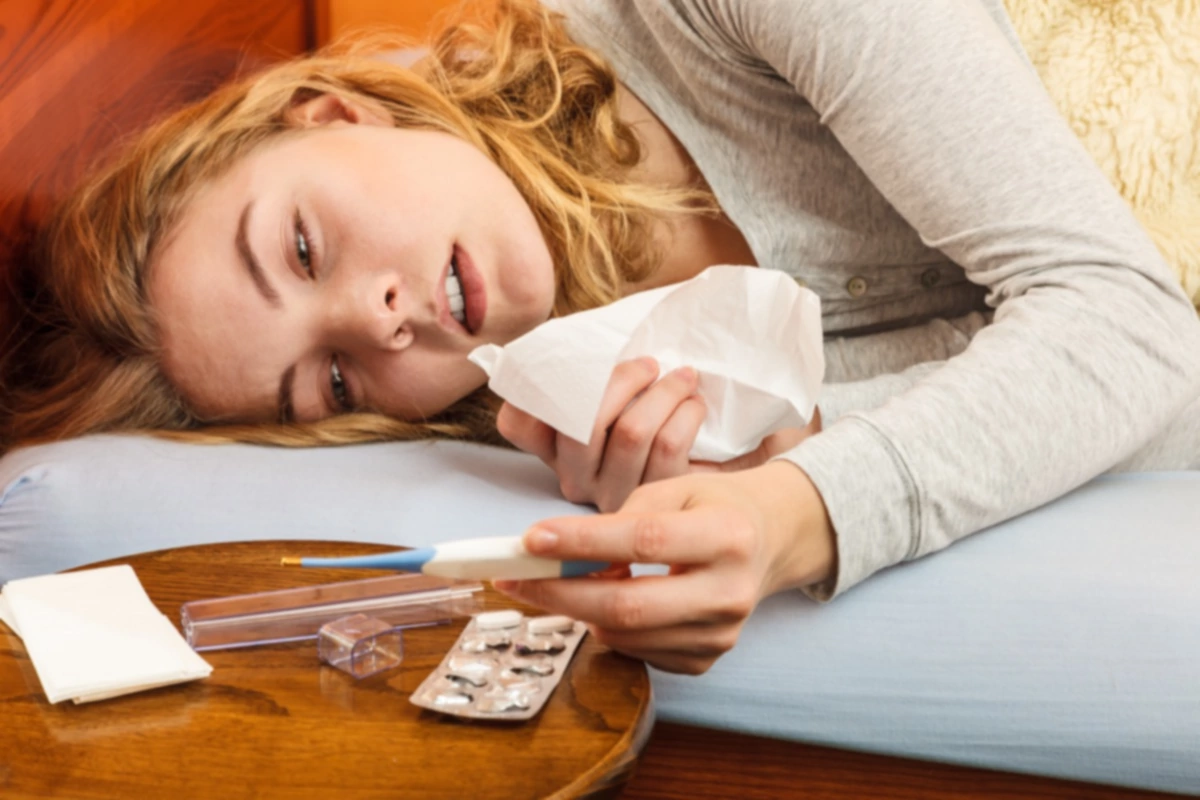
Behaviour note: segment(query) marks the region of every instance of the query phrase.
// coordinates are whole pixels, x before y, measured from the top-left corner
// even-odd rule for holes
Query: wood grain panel
[[[189,0],[185,3],[162,0],[5,0],[0,3],[0,276],[11,277],[14,263],[23,258],[30,233],[54,201],[117,142],[162,113],[201,96],[232,75],[305,50],[311,37],[310,14],[305,0]]]
[[[346,34],[373,28],[385,27],[418,39],[424,38],[436,29],[439,16],[446,16],[445,12],[460,7],[465,2],[470,14],[490,7],[488,0],[390,0],[316,0],[315,17],[316,42],[321,46]],[[452,10],[450,16],[457,16]]]
[[[792,797],[807,800],[861,800],[868,797],[895,800],[1143,800],[1167,800],[1175,795],[846,751],[812,745],[660,722],[656,725],[633,778],[622,795],[622,800],[781,800]]]
[[[428,31],[431,22],[442,10],[458,4],[452,0],[406,0],[399,2],[392,0],[327,0],[327,27],[322,32],[326,38],[335,38],[350,31],[383,25],[400,30],[409,35],[420,37]]]

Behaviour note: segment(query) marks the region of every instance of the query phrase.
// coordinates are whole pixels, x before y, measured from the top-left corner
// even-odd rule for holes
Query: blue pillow
[[[1200,794],[1200,472],[1108,475],[1047,506],[966,539],[933,556],[886,570],[825,606],[815,606],[797,593],[775,595],[761,604],[744,628],[741,643],[699,680],[656,672],[653,683],[664,719],[861,750],[1148,789]]]
[[[792,591],[766,600],[749,620],[738,646],[701,678],[652,673],[661,719],[861,750],[1176,792],[1200,791],[1200,471],[1105,476],[1049,506],[974,536],[935,556],[887,570],[823,607]],[[212,541],[289,538],[344,539],[420,546],[462,537],[518,533],[538,518],[582,511],[558,497],[555,477],[531,456],[476,445],[426,442],[305,450],[187,445],[134,436],[103,436],[18,451],[0,459],[0,581],[127,554]]]
[[[539,517],[582,511],[558,496],[555,476],[536,459],[517,452],[471,444],[440,442],[391,443],[315,449],[189,445],[141,436],[94,436],[57,444],[18,450],[0,459],[0,581],[61,570],[84,563],[146,551],[218,541],[266,539],[312,539],[353,540],[419,546],[466,537],[518,534]]]

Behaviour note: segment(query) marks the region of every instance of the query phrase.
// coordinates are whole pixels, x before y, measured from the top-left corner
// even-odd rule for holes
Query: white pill
[[[539,677],[515,672],[510,669],[504,669],[497,678],[497,682],[500,688],[507,691],[518,691],[530,695],[535,694],[540,690],[541,682]]]
[[[484,713],[501,713],[511,711],[516,711],[528,709],[530,705],[530,697],[520,692],[505,692],[481,697],[476,704],[477,710]]]
[[[475,615],[474,619],[477,630],[492,630],[510,628],[519,626],[523,618],[522,612],[514,609],[502,610],[482,613]]]
[[[553,633],[519,638],[514,643],[514,651],[520,655],[528,655],[536,653],[555,654],[563,651],[566,645],[564,637],[558,633]]]
[[[509,669],[514,673],[540,676],[544,677],[553,674],[554,670],[553,660],[543,655],[526,657],[518,656],[512,657],[509,661]]]
[[[574,620],[566,616],[555,615],[538,617],[528,620],[527,629],[531,634],[564,633],[572,631],[574,626]]]
[[[447,692],[436,695],[433,700],[434,704],[440,707],[462,707],[470,704],[473,699],[471,695],[459,692]]]
[[[449,657],[446,661],[447,678],[451,680],[460,680],[468,682],[475,686],[485,686],[497,664],[495,660],[487,656],[466,656],[460,654]]]
[[[489,631],[475,636],[464,636],[461,640],[460,649],[467,652],[480,653],[496,650],[503,650],[511,646],[512,640],[511,634],[507,631]]]

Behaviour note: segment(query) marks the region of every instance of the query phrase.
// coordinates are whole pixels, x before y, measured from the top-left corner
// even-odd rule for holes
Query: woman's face
[[[227,173],[199,190],[152,258],[148,295],[161,324],[164,370],[183,396],[203,415],[229,421],[317,420],[355,409],[369,409],[410,420],[438,413],[483,384],[487,377],[465,357],[481,343],[506,343],[550,317],[554,293],[552,258],[532,212],[509,178],[483,152],[450,134],[394,128],[384,116],[323,97],[310,104],[305,130],[254,151]]]

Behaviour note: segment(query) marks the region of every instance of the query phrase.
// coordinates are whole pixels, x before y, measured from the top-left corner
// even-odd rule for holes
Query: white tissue
[[[676,367],[693,366],[699,374],[698,392],[709,410],[689,456],[692,460],[725,461],[754,450],[768,434],[786,428],[803,428],[812,417],[825,371],[819,298],[783,273],[766,269],[713,266],[688,282],[632,295],[603,307],[550,320],[504,347],[484,344],[468,356],[489,375],[489,387],[507,401],[573,439],[587,444],[595,427],[602,396],[616,364],[648,354],[658,360],[662,376]]]
[[[128,564],[74,572],[20,579],[5,584],[3,594],[7,623],[22,639],[48,700],[53,704],[69,698],[80,704],[204,677],[210,674],[212,667],[194,653],[168,619],[156,609]]]
[[[0,593],[0,621],[4,622],[11,630],[15,634],[19,637],[21,634],[17,623],[8,607],[7,602],[2,593]]]

